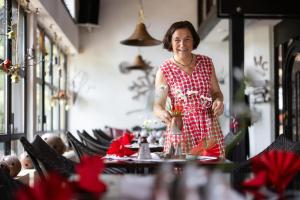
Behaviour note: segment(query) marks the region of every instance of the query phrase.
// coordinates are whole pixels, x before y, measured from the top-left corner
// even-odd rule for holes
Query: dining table
[[[162,165],[167,164],[171,164],[175,169],[180,169],[184,168],[188,164],[194,164],[200,167],[206,167],[210,169],[218,169],[224,172],[231,172],[235,168],[236,164],[229,160],[222,158],[215,157],[211,156],[199,156],[191,158],[185,159],[187,158],[163,158],[161,151],[156,153],[151,153],[151,159],[138,159],[137,153],[131,156],[125,157],[119,157],[111,155],[106,155],[104,158],[105,168],[115,168],[126,169],[128,173],[141,174],[148,174],[155,173]]]

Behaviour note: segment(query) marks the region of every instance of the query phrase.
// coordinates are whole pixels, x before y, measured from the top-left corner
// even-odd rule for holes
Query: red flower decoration
[[[9,70],[11,66],[11,61],[8,59],[5,60],[5,61],[1,63],[1,67],[4,72],[9,72]]]
[[[79,180],[77,184],[79,187],[89,192],[100,194],[101,194],[106,191],[107,188],[105,184],[99,179],[99,175],[101,174],[104,169],[104,165],[103,161],[100,157],[96,156],[84,156],[81,158],[81,162],[77,165],[76,164],[75,170],[79,176]]]
[[[190,149],[190,154],[197,156],[212,156],[219,157],[220,155],[220,149],[218,144],[216,140],[212,138],[203,138],[196,147],[194,147],[191,151]]]
[[[180,103],[181,104],[176,104],[172,109],[172,116],[177,117],[184,115],[183,114],[184,108],[182,104]]]
[[[277,151],[273,150],[262,154],[262,156],[254,157],[252,161],[252,165],[253,171],[255,175],[253,179],[245,181],[243,184],[245,190],[250,190],[256,189],[257,190],[265,186],[280,193],[282,193],[292,179],[300,169],[300,157],[292,152],[281,151]]]
[[[107,149],[107,154],[110,154],[120,156],[120,157],[129,156],[137,152],[134,151],[129,149],[130,148],[125,147],[125,145],[129,145],[134,137],[134,135],[128,131],[126,131],[122,136],[113,140],[108,150]]]
[[[71,186],[67,181],[66,179],[54,173],[50,173],[47,179],[43,180],[41,179],[37,182],[35,184],[33,188],[27,187],[23,187],[17,192],[16,197],[17,200],[54,200],[52,199],[61,200],[67,200],[72,199],[73,195],[73,190]]]

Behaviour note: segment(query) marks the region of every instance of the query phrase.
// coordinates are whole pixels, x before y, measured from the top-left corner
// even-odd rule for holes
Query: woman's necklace
[[[183,64],[176,60],[174,55],[173,54],[173,58],[176,64],[178,64],[184,66],[184,67],[189,66],[192,64],[193,60],[193,54],[191,60],[189,63],[190,64]]]

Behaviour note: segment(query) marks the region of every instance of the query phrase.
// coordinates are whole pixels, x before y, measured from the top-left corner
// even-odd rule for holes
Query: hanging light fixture
[[[145,61],[139,53],[135,58],[133,63],[131,64],[130,64],[127,62],[122,62],[119,66],[121,72],[126,74],[127,73],[132,70],[139,70],[147,72],[152,70],[153,68],[153,67],[149,65],[149,63]]]
[[[148,32],[144,23],[144,13],[142,4],[142,0],[139,0],[140,4],[139,15],[139,22],[136,26],[135,30],[131,36],[127,39],[120,42],[121,44],[133,46],[152,46],[161,44],[161,41],[154,39]]]
[[[127,69],[128,70],[149,70],[153,68],[154,67],[149,66],[145,61],[140,54],[138,54],[135,59],[132,66],[128,66]]]

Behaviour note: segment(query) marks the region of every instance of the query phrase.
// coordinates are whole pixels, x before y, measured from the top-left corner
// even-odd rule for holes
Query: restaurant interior
[[[0,194],[0,199],[10,200],[75,199],[173,200],[216,199],[300,199],[300,75],[300,14],[296,0],[287,0],[283,2],[267,0],[237,1],[225,0],[90,0],[0,0]],[[156,77],[165,60],[172,59],[177,63],[173,53],[164,49],[164,35],[173,22],[190,21],[200,38],[199,46],[193,50],[193,54],[207,56],[212,60],[219,87],[223,94],[224,112],[217,118],[224,141],[224,153],[217,153],[216,141],[212,138],[203,136],[195,148],[186,150],[184,140],[171,143],[171,147],[167,149],[167,133],[180,138],[187,125],[182,129],[167,123],[156,115],[153,109],[157,96]],[[176,117],[184,117],[186,110],[175,116],[172,106],[168,111]]]

